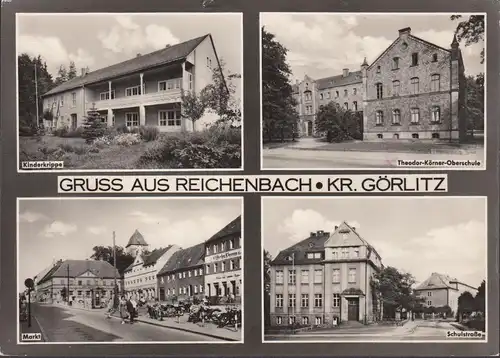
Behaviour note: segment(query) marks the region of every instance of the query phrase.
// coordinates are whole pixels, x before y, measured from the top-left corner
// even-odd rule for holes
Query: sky
[[[219,59],[223,58],[231,72],[242,74],[242,17],[238,14],[173,14],[163,13],[137,14],[20,14],[17,19],[18,26],[17,53],[27,53],[33,56],[41,55],[47,63],[49,71],[55,78],[60,65],[68,66],[70,61],[74,61],[78,70],[87,66],[92,71],[133,58],[139,53],[145,54],[163,48],[168,44],[172,45],[211,33]],[[240,88],[240,79],[236,85]]]
[[[293,79],[302,80],[306,74],[313,78],[321,78],[341,74],[343,68],[348,68],[352,71],[359,71],[364,58],[371,64],[398,36],[398,30],[407,27],[411,27],[413,35],[440,46],[449,49],[458,21],[450,21],[450,15],[433,14],[417,15],[401,15],[313,14],[265,13],[261,16],[261,25],[268,31],[276,35],[276,39],[289,50],[287,59],[293,73]],[[476,44],[468,47],[461,44],[466,74],[475,75],[484,71],[485,66],[480,63],[480,52],[485,43]]]
[[[424,198],[409,197],[405,198],[332,198],[283,199],[279,198],[266,198],[263,202],[263,246],[274,257],[281,250],[309,237],[310,232],[321,230],[333,232],[335,226],[344,221],[353,226],[362,237],[378,251],[385,266],[393,266],[404,272],[410,272],[419,283],[428,278],[432,272],[447,274],[471,286],[478,287],[486,277],[486,215],[485,200],[481,198],[448,198],[444,197]]]
[[[67,200],[57,199],[19,200],[19,272],[18,279],[19,287],[24,287],[23,281],[28,277],[33,277],[59,259],[85,259],[91,256],[94,246],[113,246],[112,231],[116,232],[116,245],[124,247],[135,230],[138,229],[152,249],[163,247],[173,244],[186,248],[204,242],[243,212],[241,199],[182,199],[166,198],[144,199],[94,199],[86,198],[82,200],[73,199]]]

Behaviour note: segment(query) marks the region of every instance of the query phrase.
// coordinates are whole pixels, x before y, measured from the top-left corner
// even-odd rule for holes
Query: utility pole
[[[37,74],[37,69],[38,59],[36,59],[35,66],[35,84],[36,102],[36,123],[38,127],[39,125],[39,112],[38,97],[38,93]]]
[[[116,261],[116,252],[115,235],[115,231],[113,231],[113,256],[114,276],[114,301],[113,305],[115,306],[117,303],[117,298],[118,290],[116,272],[117,274]]]
[[[70,303],[69,297],[70,293],[69,289],[70,291],[70,284],[69,282],[70,278],[69,271],[70,273],[69,264],[68,262],[67,269],[67,291],[66,296],[68,304],[69,307],[69,301]]]

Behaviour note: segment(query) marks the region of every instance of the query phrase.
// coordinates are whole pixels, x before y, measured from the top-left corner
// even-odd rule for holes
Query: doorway
[[[309,137],[313,135],[313,125],[312,121],[306,121],[306,135]]]
[[[71,114],[71,128],[72,130],[76,130],[77,126],[77,114]]]
[[[359,298],[349,298],[347,299],[348,303],[348,321],[358,321],[359,319]]]

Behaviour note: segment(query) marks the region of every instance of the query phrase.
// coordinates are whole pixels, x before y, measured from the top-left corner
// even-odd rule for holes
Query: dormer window
[[[381,66],[377,66],[376,74],[377,73],[381,73]]]
[[[436,53],[432,55],[432,62],[437,62],[438,60],[438,56]]]

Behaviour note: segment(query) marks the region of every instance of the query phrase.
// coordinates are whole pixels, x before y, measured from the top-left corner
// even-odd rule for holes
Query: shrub
[[[96,138],[93,143],[93,146],[97,148],[103,148],[108,146],[112,144],[113,142],[113,141],[112,137],[108,136],[104,136],[102,137]]]
[[[66,137],[68,133],[68,129],[65,125],[64,127],[57,128],[53,130],[52,134],[58,137]]]
[[[121,145],[126,146],[134,145],[140,143],[140,138],[139,134],[127,133],[129,134],[120,134],[113,138],[113,144]]]
[[[120,125],[116,127],[116,131],[119,133],[130,133],[130,131],[128,127],[124,124],[123,124],[121,125]]]
[[[64,137],[75,138],[81,138],[83,133],[84,128],[83,127],[79,127],[74,130],[71,130],[67,131],[66,135],[64,135]]]
[[[87,143],[92,143],[96,138],[101,137],[105,134],[107,126],[105,122],[103,124],[101,115],[93,108],[89,110],[83,126],[82,138],[85,138]]]
[[[142,126],[139,128],[139,132],[142,140],[149,142],[149,141],[153,141],[157,139],[160,133],[158,128],[153,126]]]
[[[140,130],[139,127],[131,127],[133,128],[129,129],[129,133],[138,134],[140,134]]]

